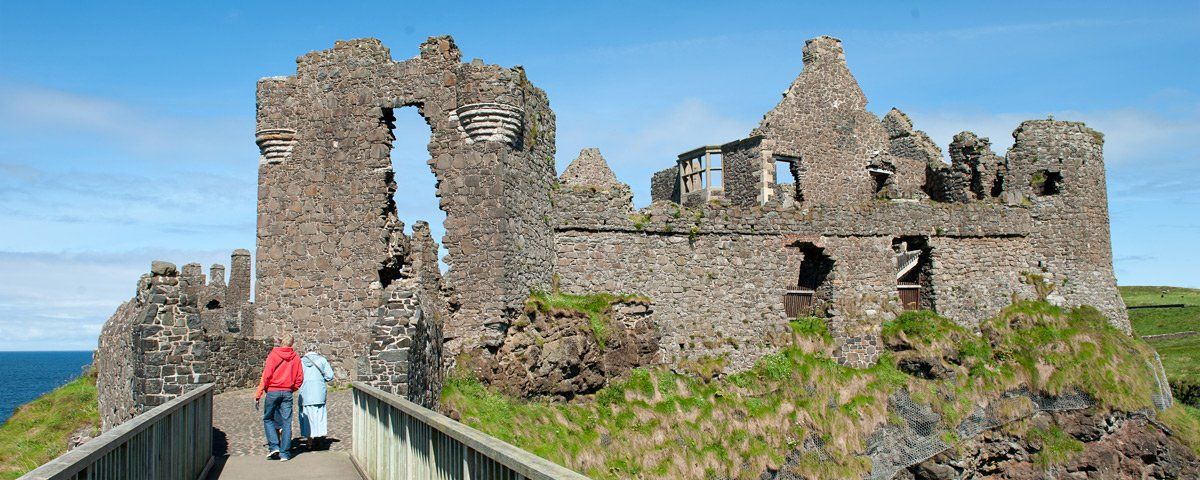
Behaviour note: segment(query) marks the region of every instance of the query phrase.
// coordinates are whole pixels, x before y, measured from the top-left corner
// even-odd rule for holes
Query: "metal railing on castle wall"
[[[63,480],[67,479],[108,480],[164,480],[169,479],[192,480],[202,478],[212,465],[212,413],[214,384],[206,384],[129,420],[23,476],[18,480]]]
[[[541,480],[558,479],[587,480],[584,476],[525,451],[400,397],[356,381],[353,385],[353,434],[352,459],[363,474],[372,480],[413,479],[522,479]]]

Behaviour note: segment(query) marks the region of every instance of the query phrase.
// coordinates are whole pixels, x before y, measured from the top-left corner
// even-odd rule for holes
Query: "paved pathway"
[[[264,455],[242,456],[234,456],[218,459],[209,475],[208,480],[342,480],[356,480],[361,478],[351,462],[349,454],[343,451],[321,451],[303,453],[286,462],[267,460]]]
[[[253,388],[222,393],[214,397],[213,413],[214,417],[214,456],[240,456],[244,455],[265,456],[266,452],[261,410],[255,410],[253,398]],[[330,451],[349,451],[351,435],[351,393],[349,389],[329,390],[327,398],[329,436],[327,438],[332,441]],[[299,429],[295,412],[293,412],[293,438],[299,438]]]
[[[266,449],[260,410],[255,409],[252,388],[227,392],[215,396],[213,405],[214,443],[214,454],[217,458],[209,479],[233,479],[260,480],[283,479],[289,480],[306,479],[360,479],[349,458],[351,431],[351,394],[350,389],[332,390],[328,394],[330,450],[312,452],[294,451],[292,460],[282,462],[266,459]],[[298,438],[299,432],[296,415],[293,414],[293,438]]]

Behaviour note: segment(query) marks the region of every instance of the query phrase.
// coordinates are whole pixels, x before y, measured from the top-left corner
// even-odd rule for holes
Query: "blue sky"
[[[254,248],[257,154],[253,140],[256,79],[293,73],[297,55],[331,47],[335,40],[370,36],[382,39],[397,60],[411,57],[427,35],[453,34],[465,57],[507,66],[524,65],[532,81],[547,91],[558,118],[557,160],[560,172],[582,147],[598,146],[621,179],[634,187],[638,206],[648,203],[648,177],[684,149],[743,137],[777,101],[800,69],[803,40],[824,34],[842,38],[850,65],[878,115],[900,107],[943,148],[957,131],[970,130],[991,138],[999,153],[1011,145],[1011,132],[1023,118],[1078,119],[1105,133],[1114,252],[1119,283],[1200,286],[1200,155],[1194,143],[1200,132],[1200,2],[856,2],[724,2],[524,2],[516,7],[489,2],[439,6],[432,2],[222,3],[15,2],[0,0],[0,311],[0,350],[91,349],[103,322],[134,290],[136,280],[153,259],[227,263],[232,248]],[[422,163],[428,132],[415,113],[399,115],[394,161],[403,170],[400,207],[403,220],[440,219],[433,198],[433,177]]]

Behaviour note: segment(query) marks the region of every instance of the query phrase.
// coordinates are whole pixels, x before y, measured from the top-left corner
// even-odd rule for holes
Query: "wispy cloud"
[[[257,153],[253,141],[253,118],[193,118],[174,113],[156,112],[114,100],[28,85],[0,84],[0,132],[16,136],[31,135],[53,139],[57,142],[83,135],[94,135],[127,152],[163,161],[206,157],[209,161],[228,162],[253,161]]]
[[[198,260],[206,267],[213,263],[228,264],[229,251],[190,251],[171,249],[148,249],[113,253],[105,252],[77,252],[57,253],[0,251],[0,308],[0,350],[94,349],[99,329],[116,307],[134,296],[136,283],[141,274],[147,272],[152,259],[170,260],[180,264]]]
[[[1184,144],[1200,135],[1200,115],[1195,114],[1178,117],[1166,117],[1150,110],[1120,109],[1089,112],[1069,111],[1051,112],[976,112],[915,110],[907,113],[913,119],[915,128],[926,131],[944,150],[954,135],[961,131],[968,130],[990,138],[997,153],[1002,154],[1013,144],[1012,132],[1025,120],[1052,117],[1059,120],[1083,121],[1090,127],[1105,134],[1105,156],[1107,164],[1159,162],[1177,162],[1183,157],[1194,155],[1190,149],[1180,149]]]

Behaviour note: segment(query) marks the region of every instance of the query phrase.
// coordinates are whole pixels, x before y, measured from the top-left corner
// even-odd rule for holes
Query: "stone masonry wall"
[[[189,263],[179,270],[172,263],[155,261],[150,272],[139,280],[134,298],[121,305],[102,329],[95,357],[102,427],[107,430],[154,406],[161,404],[197,384],[215,383],[218,392],[253,386],[259,379],[262,362],[272,345],[271,341],[251,338],[239,328],[244,324],[252,324],[253,304],[237,296],[249,292],[248,288],[237,289],[234,285],[249,278],[248,271],[240,279],[236,272],[228,286],[224,277],[225,267],[213,264],[207,283],[199,264]],[[232,254],[233,265],[238,265],[245,249]],[[241,263],[248,265],[250,260],[246,257]]]
[[[443,361],[442,356],[442,327],[450,312],[444,298],[442,279],[437,268],[437,244],[430,238],[428,224],[419,221],[413,229],[411,254],[407,258],[401,278],[387,288],[388,300],[379,312],[379,316],[372,329],[372,342],[365,360],[368,368],[359,379],[383,390],[400,395],[429,408],[436,408],[441,393]]]
[[[437,179],[440,208],[446,212],[444,245],[449,252],[447,279],[452,303],[462,307],[455,321],[446,323],[446,336],[454,348],[474,348],[487,324],[504,322],[533,287],[545,287],[550,280],[553,261],[552,234],[545,224],[551,208],[546,199],[553,181],[554,119],[544,93],[530,85],[521,68],[504,68],[475,61],[465,65],[451,37],[436,37],[421,45],[418,58],[397,62],[377,40],[340,41],[331,49],[300,56],[294,77],[262,79],[258,91],[259,142],[264,154],[259,170],[258,291],[258,336],[287,331],[330,347],[330,358],[339,378],[349,378],[356,369],[355,357],[366,354],[373,319],[385,300],[384,291],[396,279],[395,210],[390,199],[396,188],[390,155],[392,109],[415,106],[431,127],[429,166]],[[276,131],[286,131],[287,151],[272,150]]]
[[[679,174],[678,166],[674,166],[657,172],[653,174],[651,181],[651,197],[652,201],[657,201],[662,200],[680,203],[679,182],[678,176]]]
[[[1006,189],[1015,192],[1032,204],[1032,226],[1029,238],[1039,272],[1056,285],[1063,302],[1069,305],[1089,304],[1099,309],[1122,331],[1131,332],[1127,311],[1117,288],[1112,266],[1112,251],[1109,227],[1108,201],[1102,152],[1103,136],[1081,123],[1046,120],[1024,121],[1014,133],[1015,143],[1009,153]],[[1057,174],[1062,176],[1057,193],[1040,194],[1033,188],[1039,175]]]
[[[968,326],[975,326],[1011,302],[1014,293],[1021,298],[1034,298],[1034,293],[1031,287],[1022,281],[1022,272],[1036,272],[1036,262],[1027,252],[1031,251],[1029,239],[1025,237],[992,237],[972,238],[932,237],[930,241],[931,252],[933,293],[936,300],[935,308],[938,313]]]
[[[796,180],[806,202],[816,205],[852,204],[868,201],[874,197],[873,182],[867,170],[872,155],[886,150],[888,144],[887,135],[878,117],[866,110],[867,99],[848,68],[840,40],[824,36],[806,41],[803,51],[803,69],[777,106],[767,114],[750,136],[762,136],[762,161],[771,163],[773,155],[784,155],[801,159],[801,177]]]
[[[521,68],[507,69],[477,61],[462,64],[460,52],[450,37],[437,37],[421,45],[419,57],[397,63],[376,39],[339,42],[332,49],[301,56],[295,76],[263,79],[258,88],[258,127],[263,156],[260,164],[256,334],[262,336],[287,331],[331,347],[330,358],[340,379],[350,378],[357,370],[355,358],[366,354],[377,309],[384,305],[387,286],[397,279],[399,233],[392,198],[395,172],[390,160],[392,109],[415,106],[431,127],[429,167],[437,178],[440,206],[446,213],[447,283],[450,302],[459,306],[456,318],[446,323],[446,335],[452,349],[476,348],[487,324],[501,323],[516,311],[530,289],[548,286],[553,262],[552,233],[545,222],[551,210],[547,197],[553,181],[554,118],[543,92],[530,84]]]
[[[174,264],[155,261],[149,274],[139,280],[136,297],[123,305],[104,327],[95,359],[102,429],[108,430],[148,409],[162,404],[195,386],[214,381],[208,369],[207,350],[195,298],[188,295],[189,286],[187,280],[182,280]]]

